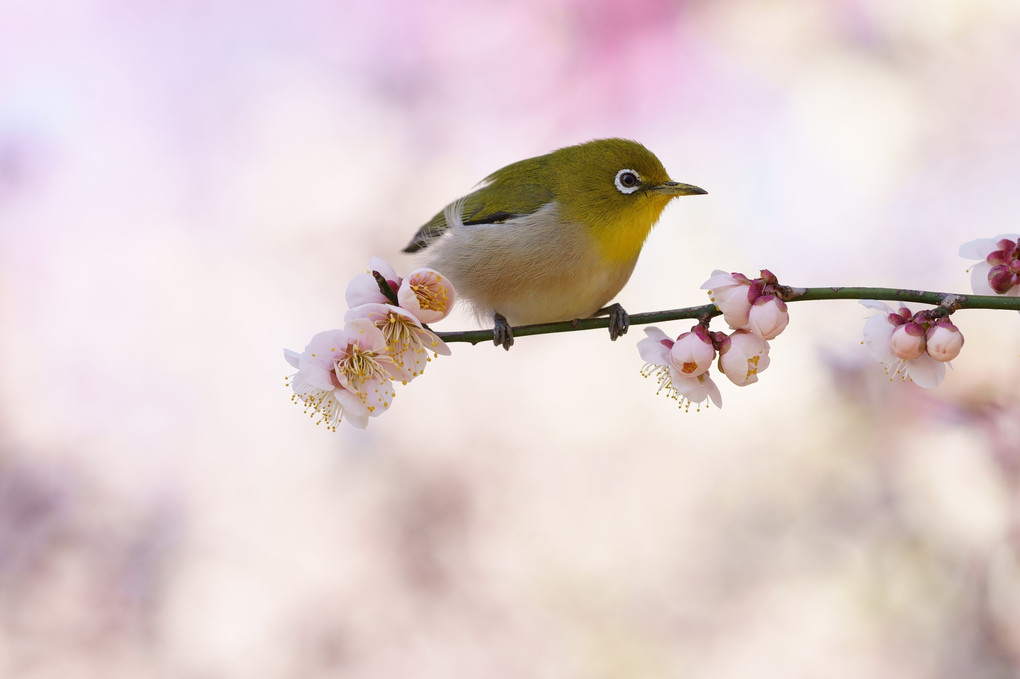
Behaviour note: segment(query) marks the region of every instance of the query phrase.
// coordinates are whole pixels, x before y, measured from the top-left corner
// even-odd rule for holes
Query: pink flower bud
[[[751,307],[748,318],[748,328],[756,335],[765,340],[772,340],[785,329],[790,321],[786,303],[773,295],[763,295],[755,299]]]
[[[670,350],[670,364],[685,377],[696,377],[706,372],[715,358],[716,352],[707,330],[701,325],[697,325],[690,331],[680,335]]]
[[[955,359],[959,354],[964,343],[963,335],[955,325],[947,320],[942,320],[928,330],[926,337],[926,350],[931,357],[940,362],[946,362]]]
[[[1011,288],[1018,284],[1018,275],[1010,270],[1009,266],[1004,264],[991,267],[988,273],[988,279],[989,285],[996,294],[1005,294],[1009,292]]]
[[[896,357],[903,360],[912,360],[921,356],[925,350],[925,332],[922,326],[911,321],[895,327],[891,335],[891,350]]]
[[[1011,257],[1017,250],[1020,245],[1020,238],[1014,240],[1013,237],[1001,238],[997,243],[997,248]]]
[[[992,266],[996,266],[1006,264],[1008,260],[1008,256],[1007,253],[1000,249],[996,249],[989,253],[986,258],[986,262]]]

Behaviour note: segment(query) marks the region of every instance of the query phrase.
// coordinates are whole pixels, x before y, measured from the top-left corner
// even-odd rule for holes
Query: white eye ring
[[[639,174],[634,170],[625,168],[618,171],[614,181],[616,187],[622,194],[630,194],[636,191],[640,188],[641,179]]]

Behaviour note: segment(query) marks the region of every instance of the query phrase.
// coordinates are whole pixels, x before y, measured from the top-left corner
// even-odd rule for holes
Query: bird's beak
[[[651,192],[665,195],[674,196],[694,195],[707,194],[707,191],[699,187],[693,185],[669,181],[662,184],[649,188]]]

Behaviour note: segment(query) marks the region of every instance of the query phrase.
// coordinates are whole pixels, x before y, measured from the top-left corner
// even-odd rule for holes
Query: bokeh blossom
[[[925,388],[935,387],[944,379],[947,362],[957,356],[963,344],[963,337],[958,328],[947,319],[935,317],[930,310],[915,312],[904,305],[895,310],[881,302],[870,300],[860,300],[862,305],[878,312],[870,317],[865,323],[862,342],[871,356],[885,367],[887,373],[892,377],[899,375]]]
[[[970,259],[981,260],[970,269],[972,288],[976,294],[989,295],[993,294],[1015,296],[1020,295],[1020,234],[1003,234],[991,239],[977,239],[964,244],[958,249],[961,256]]]

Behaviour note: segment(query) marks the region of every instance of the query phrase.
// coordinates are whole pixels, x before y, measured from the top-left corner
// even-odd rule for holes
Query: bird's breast
[[[534,213],[496,224],[457,225],[432,246],[435,250],[429,265],[449,278],[462,298],[469,300],[480,315],[489,315],[494,311],[501,313],[514,325],[548,322],[588,317],[612,299],[627,282],[636,263],[639,250],[631,256],[610,256],[598,245],[591,230],[583,224],[562,220],[556,202],[550,202]]]

